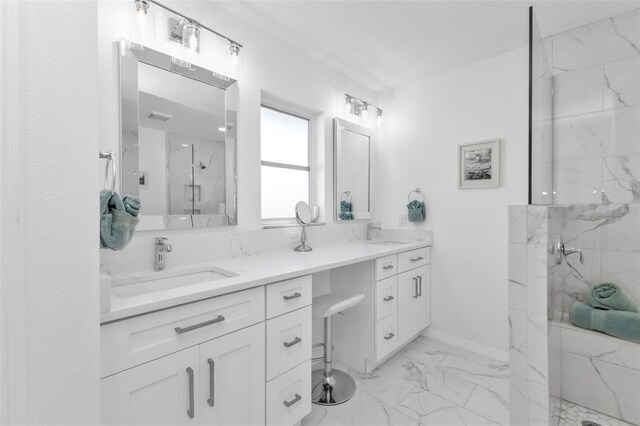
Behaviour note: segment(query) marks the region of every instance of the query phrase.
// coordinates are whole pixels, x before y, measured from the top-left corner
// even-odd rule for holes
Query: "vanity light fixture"
[[[171,40],[182,44],[187,48],[195,52],[199,52],[200,48],[200,31],[203,29],[226,41],[230,44],[230,53],[232,57],[232,62],[236,60],[243,45],[239,43],[179,12],[154,0],[134,0],[134,5],[137,12],[143,16],[146,15],[151,3],[181,18],[182,19],[169,18],[169,36]]]
[[[226,132],[226,127],[219,127],[218,130],[220,132]]]
[[[382,121],[381,120],[383,110],[376,106],[349,94],[345,94],[347,112],[353,115],[360,117],[364,120],[366,120],[368,116],[368,113],[371,108],[375,109],[378,122]]]

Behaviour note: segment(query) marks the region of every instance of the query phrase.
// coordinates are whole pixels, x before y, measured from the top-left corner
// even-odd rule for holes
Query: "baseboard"
[[[509,361],[509,356],[507,351],[498,350],[498,349],[484,345],[456,336],[436,330],[430,327],[422,331],[421,334],[426,337],[441,341],[450,345],[458,347],[496,360],[501,362],[508,363]]]

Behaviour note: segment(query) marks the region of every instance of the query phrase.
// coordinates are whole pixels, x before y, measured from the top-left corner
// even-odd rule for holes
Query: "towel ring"
[[[345,195],[350,202],[351,200],[351,193],[350,191],[346,191],[342,193],[340,197],[340,201],[345,201]]]
[[[116,180],[117,168],[116,163],[115,156],[113,152],[99,152],[99,159],[107,159],[107,163],[105,169],[105,174],[104,185],[105,189],[111,191],[115,191],[116,185]],[[112,173],[111,185],[109,185],[109,165],[111,165]]]
[[[416,193],[420,195],[421,197],[421,202],[425,203],[425,198],[424,194],[420,188],[417,188],[409,192],[408,197],[408,201],[411,202],[412,200],[411,196],[412,196],[413,193]]]

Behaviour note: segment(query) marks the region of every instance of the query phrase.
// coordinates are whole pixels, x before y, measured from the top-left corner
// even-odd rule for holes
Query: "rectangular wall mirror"
[[[334,122],[334,188],[336,212],[335,216],[337,221],[369,220],[373,218],[373,191],[372,174],[374,131],[350,122],[335,117]]]
[[[120,167],[121,195],[130,194],[140,197],[142,206],[138,229],[143,230],[236,225],[237,221],[236,194],[236,161],[238,92],[235,80],[154,50],[121,39],[120,49],[121,136]]]

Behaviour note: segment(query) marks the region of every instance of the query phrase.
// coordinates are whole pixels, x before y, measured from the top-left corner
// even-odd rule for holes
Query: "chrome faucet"
[[[381,230],[381,224],[378,222],[371,222],[367,224],[367,240],[372,240],[372,234],[374,230]]]
[[[165,269],[165,253],[168,253],[172,251],[172,246],[166,243],[167,239],[166,237],[157,237],[155,240],[155,249],[154,270],[161,271]]]

